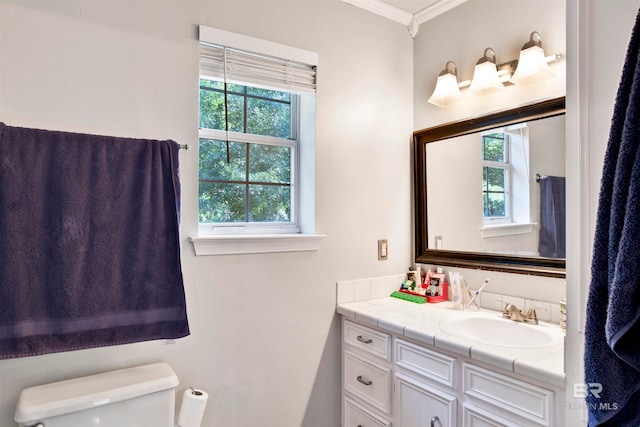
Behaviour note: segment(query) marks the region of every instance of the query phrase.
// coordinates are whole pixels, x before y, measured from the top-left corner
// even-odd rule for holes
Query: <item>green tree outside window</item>
[[[291,185],[292,163],[294,154],[292,146],[266,144],[255,142],[226,141],[219,138],[205,138],[201,136],[199,148],[199,223],[292,222],[292,202]],[[292,97],[290,93],[233,84],[227,84],[226,103],[224,82],[200,79],[200,105],[199,124],[201,131],[209,129],[225,132],[225,104],[227,108],[228,131],[251,135],[259,135],[290,140],[292,136]]]

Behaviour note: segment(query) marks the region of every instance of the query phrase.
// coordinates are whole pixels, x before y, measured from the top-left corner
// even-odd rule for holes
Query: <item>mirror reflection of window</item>
[[[530,170],[529,137],[528,127],[526,123],[519,124],[487,131],[480,134],[482,142],[483,170],[482,186],[483,190],[483,224],[488,225],[511,224],[529,224],[531,219],[530,204]]]
[[[429,264],[463,266],[564,277],[564,260],[562,255],[551,255],[540,251],[543,210],[541,186],[536,180],[536,174],[560,177],[565,176],[565,131],[564,98],[556,98],[528,106],[463,121],[450,123],[414,132],[415,144],[414,160],[416,261]],[[558,209],[558,217],[565,217]]]
[[[507,137],[503,131],[487,133],[481,134],[482,142],[483,168],[482,190],[483,188],[483,202],[484,222],[490,222],[496,221],[505,222],[509,221],[509,206],[508,195],[510,168],[508,154],[509,154]]]

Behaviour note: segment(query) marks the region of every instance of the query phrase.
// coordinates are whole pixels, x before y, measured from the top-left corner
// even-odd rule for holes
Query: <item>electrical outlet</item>
[[[441,250],[442,248],[443,250],[443,237],[441,236],[435,236],[434,239],[435,245],[435,249]]]
[[[386,260],[388,257],[388,243],[386,239],[382,240],[378,240],[378,260]]]

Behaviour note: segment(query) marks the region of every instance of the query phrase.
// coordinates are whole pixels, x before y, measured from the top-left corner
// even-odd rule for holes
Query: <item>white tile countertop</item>
[[[355,302],[342,302],[337,304],[337,312],[346,318],[415,340],[421,343],[476,360],[489,365],[542,381],[549,384],[565,388],[564,359],[564,341],[562,331],[557,324],[542,322],[538,325],[521,325],[530,328],[554,328],[553,335],[561,338],[547,346],[523,347],[492,345],[446,333],[439,324],[445,319],[455,316],[471,315],[501,318],[502,312],[482,309],[478,312],[466,312],[453,309],[450,301],[432,304],[419,304],[391,297],[382,297]]]

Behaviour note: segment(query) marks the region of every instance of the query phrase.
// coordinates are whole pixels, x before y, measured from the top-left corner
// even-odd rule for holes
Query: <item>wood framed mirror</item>
[[[564,163],[564,128],[565,98],[561,97],[476,118],[442,125],[413,132],[414,146],[415,259],[417,263],[480,269],[565,278],[566,236]]]

